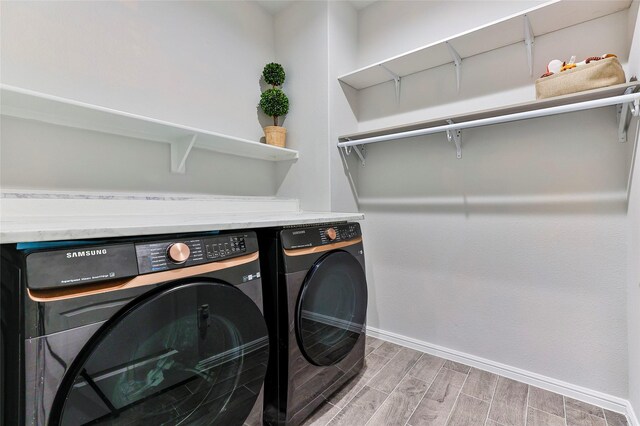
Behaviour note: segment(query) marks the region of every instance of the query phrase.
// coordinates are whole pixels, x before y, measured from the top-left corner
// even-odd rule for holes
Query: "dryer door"
[[[250,298],[233,286],[215,281],[201,281],[161,288],[158,292],[135,301],[106,323],[94,336],[71,367],[55,399],[50,424],[59,425],[107,424],[112,425],[242,425],[254,406],[262,387],[269,353],[267,329],[261,312]]]
[[[296,333],[299,345],[306,358],[315,365],[324,366],[335,364],[344,358],[351,350],[360,336],[365,332],[365,326],[367,302],[367,289],[365,273],[361,265],[353,255],[344,251],[332,251],[320,258],[309,271],[303,283],[296,309]]]

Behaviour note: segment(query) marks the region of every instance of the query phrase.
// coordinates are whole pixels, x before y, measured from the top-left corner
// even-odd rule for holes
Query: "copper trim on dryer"
[[[304,248],[296,249],[283,249],[285,255],[290,256],[298,256],[329,251],[335,249],[346,247],[357,244],[362,242],[362,236],[352,240],[333,243],[325,245],[313,247]]]
[[[28,294],[31,299],[38,302],[50,302],[116,291],[155,284],[203,274],[230,268],[252,262],[259,258],[259,252],[255,252],[250,254],[226,260],[188,267],[149,274],[136,276],[132,278],[128,278],[90,285],[41,290],[27,289]]]

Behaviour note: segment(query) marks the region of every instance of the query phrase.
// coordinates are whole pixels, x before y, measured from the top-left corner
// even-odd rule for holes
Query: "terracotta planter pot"
[[[286,128],[279,126],[268,126],[264,128],[265,135],[267,144],[276,146],[284,148],[286,141]]]

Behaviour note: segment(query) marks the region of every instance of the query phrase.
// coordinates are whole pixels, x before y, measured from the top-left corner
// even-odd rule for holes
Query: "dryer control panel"
[[[103,242],[96,244],[85,244],[76,246],[64,244],[65,248],[36,250],[26,255],[28,287],[32,289],[46,289],[87,284],[132,277],[137,275],[163,271],[229,259],[258,251],[257,236],[252,232],[237,232],[228,234],[210,235],[192,235],[181,238],[155,240],[142,237],[135,240],[119,239],[113,243]]]
[[[228,259],[257,251],[257,244],[254,237],[247,234],[229,234],[200,238],[193,238],[136,244],[136,254],[138,262],[139,274],[163,271]]]
[[[361,231],[359,223],[343,223],[345,224],[323,225],[310,227],[291,229],[284,229],[281,233],[282,246],[286,249],[293,249],[320,246],[339,242],[352,240],[361,237]]]

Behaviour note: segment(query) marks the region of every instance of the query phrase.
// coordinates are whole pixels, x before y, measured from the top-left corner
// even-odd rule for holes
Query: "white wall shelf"
[[[401,78],[415,73],[454,62],[458,86],[460,86],[460,76],[463,60],[469,57],[514,44],[522,43],[527,55],[530,74],[533,74],[532,65],[533,49],[535,37],[556,31],[630,8],[631,0],[620,0],[576,2],[565,0],[555,0],[482,26],[370,65],[339,77],[339,80],[358,90],[389,81],[394,80],[398,91]]]
[[[185,163],[193,148],[198,148],[226,154],[269,161],[280,161],[298,159],[298,151],[272,146],[258,142],[201,129],[194,128],[98,106],[7,85],[0,85],[1,115],[39,121],[52,124],[166,143],[171,144],[171,170],[175,173],[185,173]]]
[[[446,132],[448,141],[455,143],[458,158],[462,157],[461,138],[461,130],[465,129],[515,121],[548,116],[614,105],[618,107],[618,134],[620,142],[627,142],[626,134],[630,121],[630,117],[640,115],[640,82],[632,82],[563,96],[468,113],[459,115],[433,119],[404,125],[340,136],[337,145],[349,154],[353,148],[364,165],[365,161],[365,153],[364,148],[367,144]]]

